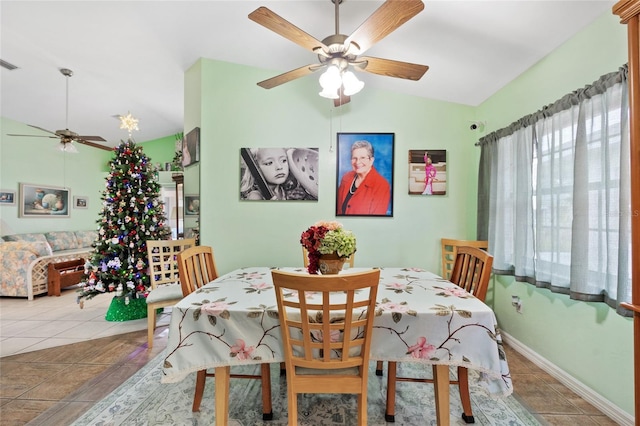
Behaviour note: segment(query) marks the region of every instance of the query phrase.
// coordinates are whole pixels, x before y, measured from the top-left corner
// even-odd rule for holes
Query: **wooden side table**
[[[60,296],[61,287],[62,288],[77,284],[79,283],[84,272],[84,259],[75,259],[75,260],[53,263],[48,264],[48,296]]]

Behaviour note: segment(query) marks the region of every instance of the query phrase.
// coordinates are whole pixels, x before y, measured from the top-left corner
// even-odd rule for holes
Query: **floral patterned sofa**
[[[0,296],[26,297],[31,301],[35,295],[47,293],[47,279],[48,265],[51,263],[79,259],[87,260],[93,251],[92,245],[97,238],[97,231],[59,231],[57,232],[13,234],[0,238]]]

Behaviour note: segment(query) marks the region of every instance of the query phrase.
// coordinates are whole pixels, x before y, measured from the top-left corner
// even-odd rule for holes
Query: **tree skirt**
[[[147,306],[145,298],[132,299],[128,299],[128,303],[124,298],[120,298],[114,297],[108,310],[105,317],[106,321],[120,322],[139,319],[147,317]]]

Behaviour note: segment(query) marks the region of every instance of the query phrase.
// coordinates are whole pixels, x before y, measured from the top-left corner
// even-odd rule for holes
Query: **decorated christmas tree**
[[[146,304],[144,300],[148,292],[150,281],[147,271],[148,266],[146,241],[166,238],[170,232],[164,225],[165,219],[163,205],[159,197],[160,185],[154,178],[154,171],[151,161],[143,152],[142,147],[137,145],[132,141],[130,131],[137,128],[137,121],[129,115],[121,118],[125,126],[125,119],[129,118],[129,139],[114,149],[115,153],[114,158],[109,162],[110,170],[106,180],[106,187],[101,197],[102,207],[98,224],[98,236],[93,254],[85,266],[85,271],[79,292],[78,301],[82,307],[84,300],[103,293],[113,293],[119,301],[117,311],[110,316],[107,312],[107,320],[118,321],[146,317]],[[135,310],[139,312],[127,312]]]

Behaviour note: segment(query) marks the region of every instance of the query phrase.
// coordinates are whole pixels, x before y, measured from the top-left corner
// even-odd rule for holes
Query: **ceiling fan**
[[[428,71],[429,66],[372,57],[359,56],[371,47],[424,9],[422,0],[388,0],[381,6],[349,36],[339,34],[339,4],[344,0],[331,0],[335,5],[335,33],[320,41],[297,27],[265,7],[260,7],[248,15],[250,19],[318,55],[319,64],[310,64],[284,73],[272,78],[256,83],[262,88],[269,89],[307,75],[323,68],[335,67],[342,74],[346,74],[352,68],[357,71],[417,81]],[[335,106],[340,106],[350,101],[350,92],[341,84],[333,97]]]
[[[8,134],[8,136],[18,136],[39,137],[58,138],[60,142],[59,150],[66,152],[76,153],[78,152],[73,143],[74,141],[81,144],[105,150],[111,151],[113,149],[90,141],[97,141],[106,142],[106,140],[99,136],[82,136],[68,129],[68,109],[69,105],[68,84],[69,79],[73,74],[72,70],[65,68],[60,68],[59,70],[66,78],[66,123],[64,130],[58,130],[54,132],[34,125],[29,125],[29,126],[43,131],[49,133],[54,136],[36,135]]]

